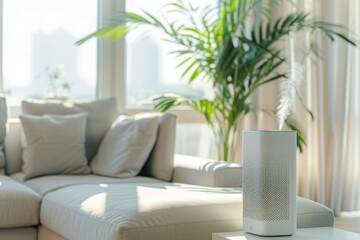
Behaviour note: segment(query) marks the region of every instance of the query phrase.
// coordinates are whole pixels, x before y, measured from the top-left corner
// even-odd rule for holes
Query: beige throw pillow
[[[23,163],[22,170],[25,174],[25,180],[39,176],[57,174],[85,174],[90,173],[85,154],[85,140],[86,114],[81,113],[70,115],[45,115],[41,116],[21,115],[20,118],[25,136],[26,146],[23,150]]]
[[[79,113],[83,112],[87,114],[86,139],[85,145],[86,149],[86,155],[89,162],[91,161],[96,154],[99,146],[103,138],[113,122],[118,116],[116,99],[113,98],[105,99],[91,100],[64,102],[40,100],[26,100],[22,101],[22,112],[25,114],[40,116],[46,114],[50,114],[63,115]]]
[[[98,153],[91,164],[92,171],[97,174],[114,177],[135,177],[140,171],[148,157],[155,143],[158,127],[157,116],[143,114],[139,114],[134,116],[120,116],[114,123],[105,136],[99,148]]]

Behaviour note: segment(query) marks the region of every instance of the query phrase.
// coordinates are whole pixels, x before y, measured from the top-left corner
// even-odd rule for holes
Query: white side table
[[[360,240],[360,234],[334,228],[328,227],[323,227],[319,228],[309,228],[297,229],[295,234],[293,236],[275,237],[262,237],[250,234],[243,232],[236,232],[212,233],[212,240],[264,240],[268,239],[273,240]]]

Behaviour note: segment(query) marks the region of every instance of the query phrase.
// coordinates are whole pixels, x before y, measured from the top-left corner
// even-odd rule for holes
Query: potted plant
[[[44,76],[43,76],[48,82],[49,86],[47,90],[48,96],[47,98],[51,100],[57,100],[64,101],[68,98],[61,95],[59,95],[59,91],[63,91],[70,92],[70,85],[66,79],[66,72],[63,64],[57,64],[53,66],[46,66],[45,69]]]
[[[357,45],[347,34],[346,28],[338,25],[314,19],[307,12],[294,12],[284,16],[275,18],[271,14],[271,9],[264,8],[262,0],[221,0],[218,7],[211,7],[197,8],[180,0],[175,1],[163,7],[164,13],[160,16],[151,14],[145,11],[141,14],[129,12],[120,12],[119,17],[111,21],[108,25],[78,41],[78,45],[94,37],[103,37],[116,40],[144,25],[159,29],[165,33],[169,41],[173,42],[179,46],[179,50],[171,53],[181,59],[178,66],[186,66],[182,75],[190,84],[197,79],[211,83],[214,93],[214,99],[192,99],[176,94],[167,94],[155,99],[155,109],[165,111],[175,106],[186,105],[201,113],[213,130],[218,151],[218,160],[234,161],[238,127],[241,119],[248,114],[256,110],[249,100],[253,93],[262,86],[268,83],[292,78],[294,65],[291,61],[286,47],[279,47],[282,41],[300,32],[306,32],[312,35],[317,32],[321,32],[333,42],[337,37],[352,45]],[[292,115],[288,113],[284,122],[291,129],[297,131],[297,141],[300,152],[306,143],[304,135]],[[167,17],[174,12],[181,14],[184,21],[172,21]],[[251,25],[248,20],[254,17],[257,8],[263,10]],[[311,42],[305,49],[316,53],[315,43]],[[269,113],[275,116],[274,111],[267,109]],[[284,110],[289,112],[289,108]],[[311,116],[311,111],[307,109]],[[278,3],[282,1],[274,1]]]

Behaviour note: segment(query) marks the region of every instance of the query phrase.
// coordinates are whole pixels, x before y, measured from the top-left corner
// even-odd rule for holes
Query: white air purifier
[[[292,131],[243,131],[243,199],[243,225],[246,232],[262,236],[278,236],[291,235],[295,232],[296,226],[296,149],[296,132]]]

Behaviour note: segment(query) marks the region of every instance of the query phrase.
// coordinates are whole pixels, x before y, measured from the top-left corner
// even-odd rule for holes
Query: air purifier
[[[243,225],[246,232],[262,236],[277,236],[292,235],[296,228],[296,132],[292,131],[243,131],[243,143],[242,147],[243,159]]]

